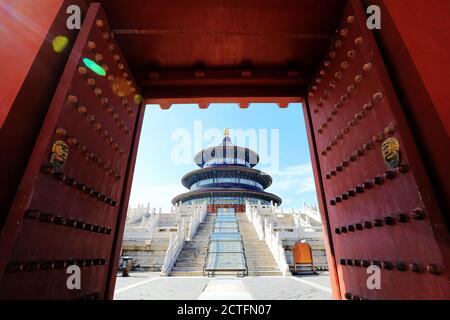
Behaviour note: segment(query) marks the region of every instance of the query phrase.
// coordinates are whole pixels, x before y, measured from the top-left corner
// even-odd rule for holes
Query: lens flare
[[[125,79],[121,77],[115,77],[111,83],[111,87],[113,91],[117,96],[122,97],[126,97],[132,94],[133,93],[133,89],[131,85],[129,84],[129,80]]]
[[[134,94],[134,101],[136,104],[140,104],[143,100],[143,98],[140,94],[136,94],[135,96]]]
[[[63,36],[56,36],[52,41],[52,46],[54,51],[58,53],[60,53],[67,47],[69,43],[69,39],[67,37]]]
[[[95,73],[101,76],[105,76],[106,75],[106,71],[99,65],[95,62],[94,61],[87,58],[84,58],[83,61],[86,67],[93,71]]]

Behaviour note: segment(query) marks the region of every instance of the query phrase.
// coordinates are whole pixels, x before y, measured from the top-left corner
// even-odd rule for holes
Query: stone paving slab
[[[133,285],[134,285],[150,278],[160,277],[160,273],[158,272],[131,272],[129,276],[127,277],[122,277],[121,273],[118,273],[116,279],[116,284],[115,289],[116,291],[128,286]]]
[[[142,280],[143,284],[125,291],[116,292],[114,296],[114,300],[196,300],[204,290],[209,280],[208,278],[202,277],[159,277],[157,278],[152,278],[146,279],[150,282],[144,282],[147,280]]]
[[[214,279],[209,281],[205,289],[198,298],[198,300],[252,300],[253,298],[247,290],[242,280],[234,278],[230,278],[228,279]]]
[[[159,273],[131,273],[129,277],[118,277],[116,285],[115,300],[205,300],[246,300],[250,299],[261,300],[328,300],[332,299],[328,272],[312,276],[284,277],[280,276],[258,277],[216,277],[212,278],[202,277],[159,277]]]
[[[295,278],[304,280],[308,282],[311,282],[315,284],[329,288],[331,291],[331,284],[328,270],[327,272],[319,272],[318,275],[309,275],[295,276]]]
[[[243,279],[244,284],[247,288],[249,292],[255,300],[332,300],[331,291],[325,291],[327,287],[320,286],[314,287],[314,281],[309,281],[312,279],[308,279],[308,282],[301,282],[294,279],[294,277],[249,277]]]

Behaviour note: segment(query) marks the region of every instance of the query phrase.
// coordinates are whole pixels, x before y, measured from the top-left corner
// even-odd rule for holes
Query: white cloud
[[[150,203],[151,208],[156,208],[158,211],[161,207],[165,212],[169,211],[172,206],[171,200],[177,195],[189,191],[180,183],[172,184],[158,185],[158,186],[139,183],[133,183],[130,199],[130,206],[135,207],[139,204],[145,204]]]
[[[316,191],[312,168],[311,163],[307,162],[309,163],[305,163],[287,167],[281,168],[277,171],[271,173],[273,179],[273,183],[270,188],[270,192],[278,193],[282,198],[284,193],[289,193],[289,195],[296,194],[302,194]]]
[[[277,171],[272,172],[272,175],[283,176],[288,176],[313,175],[312,166],[310,162],[307,163],[299,164],[282,168],[281,168]]]
[[[311,163],[306,163],[285,167],[273,172],[267,172],[273,177],[273,182],[271,187],[267,191],[275,194],[279,196],[283,199],[283,204],[295,207],[300,207],[303,201],[310,202],[310,194],[316,191]],[[130,206],[135,207],[139,204],[146,205],[149,201],[151,207],[157,209],[161,208],[166,212],[170,211],[172,205],[171,200],[177,195],[188,191],[181,183],[154,185],[150,185],[150,183],[136,182],[133,183],[130,200]]]

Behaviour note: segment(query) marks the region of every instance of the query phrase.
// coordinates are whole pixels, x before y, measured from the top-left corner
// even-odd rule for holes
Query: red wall
[[[19,91],[36,56],[61,5],[64,0],[48,0],[44,1],[26,0],[17,1],[11,0],[3,0],[0,3],[0,19],[1,23],[0,34],[0,59],[3,63],[2,70],[0,74],[0,127],[2,127],[15,98]]]

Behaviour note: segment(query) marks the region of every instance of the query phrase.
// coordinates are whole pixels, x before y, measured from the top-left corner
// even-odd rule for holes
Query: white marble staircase
[[[241,235],[243,240],[248,271],[248,276],[281,276],[282,274],[280,270],[264,240],[259,240],[258,236],[252,224],[248,220],[245,214],[238,214],[238,222]]]
[[[215,215],[208,213],[205,218],[204,222],[200,223],[194,238],[190,241],[186,241],[183,248],[178,257],[171,271],[170,276],[203,276],[203,269],[205,262],[207,249],[209,241],[209,238],[212,232]]]
[[[208,213],[203,223],[200,224],[194,237],[191,241],[186,241],[184,246],[177,259],[170,273],[170,276],[202,276],[206,258],[209,239],[212,232],[215,218],[215,214]],[[238,218],[239,229],[242,237],[245,251],[245,255],[249,276],[277,276],[282,275],[273,257],[264,240],[259,240],[256,232],[253,226],[248,220],[245,214],[240,213],[236,214]]]

